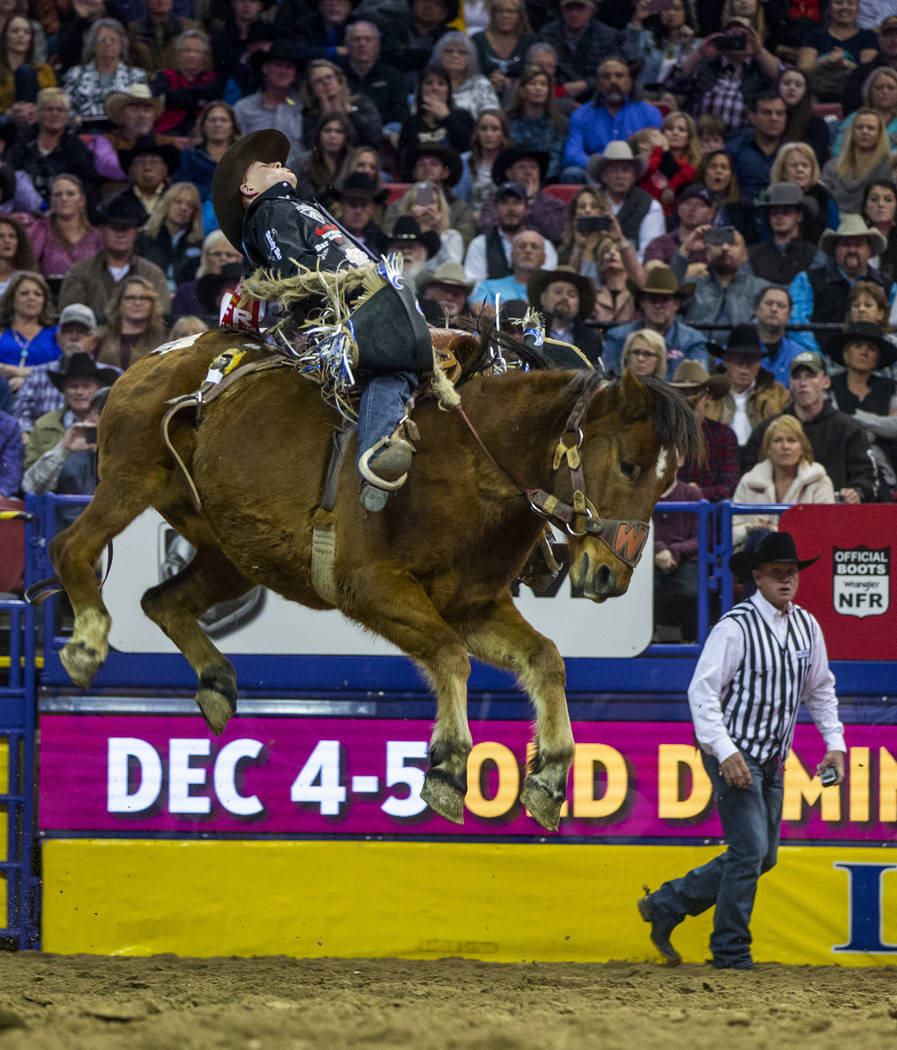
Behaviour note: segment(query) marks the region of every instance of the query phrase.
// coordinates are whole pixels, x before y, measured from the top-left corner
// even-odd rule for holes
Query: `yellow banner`
[[[647,960],[658,958],[634,904],[646,882],[652,889],[714,856],[721,847],[414,842],[58,840],[43,843],[44,894],[43,949],[50,952],[140,955],[169,952],[187,956],[250,955],[433,958],[455,955],[497,962]],[[777,868],[761,878],[752,927],[757,962],[861,966],[897,963],[897,850],[844,847],[782,847]],[[687,963],[707,960],[712,912],[684,921],[672,937]]]

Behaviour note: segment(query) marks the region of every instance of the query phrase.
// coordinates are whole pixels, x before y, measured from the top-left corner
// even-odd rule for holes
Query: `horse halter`
[[[524,493],[533,512],[573,536],[594,536],[607,546],[618,559],[633,568],[637,565],[649,534],[649,523],[635,520],[603,519],[594,504],[587,496],[581,453],[583,438],[582,424],[592,399],[598,388],[582,392],[576,400],[555,447],[552,468],[555,474],[565,461],[569,470],[572,492],[572,503],[567,503],[542,489],[523,489],[493,457],[460,405],[457,409],[475,438],[496,468],[513,482],[518,489]]]

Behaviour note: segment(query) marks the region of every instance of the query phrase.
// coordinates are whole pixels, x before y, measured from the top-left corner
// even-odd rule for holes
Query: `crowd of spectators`
[[[0,23],[0,496],[54,484],[69,453],[91,452],[90,398],[108,380],[170,335],[215,325],[219,298],[238,278],[241,255],[221,234],[210,200],[214,166],[240,134],[275,127],[288,137],[301,192],[322,202],[372,253],[399,252],[431,322],[526,303],[541,311],[551,338],[573,344],[592,366],[658,376],[688,392],[707,439],[707,463],[683,463],[671,494],[676,499],[768,496],[853,502],[886,499],[897,484],[897,341],[890,331],[897,318],[897,12],[874,0],[451,0],[3,0]],[[656,565],[672,579],[680,548],[662,547]],[[740,524],[737,542],[776,522],[762,516]],[[675,539],[688,558],[692,536]]]

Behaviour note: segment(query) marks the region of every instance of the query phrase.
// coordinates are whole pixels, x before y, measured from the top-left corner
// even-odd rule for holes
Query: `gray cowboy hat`
[[[418,277],[417,285],[418,291],[422,294],[431,285],[435,283],[442,284],[462,289],[468,296],[476,283],[468,280],[463,267],[460,263],[447,260],[431,271],[426,271]]]
[[[595,182],[599,182],[604,169],[608,164],[619,161],[628,161],[634,165],[636,182],[643,175],[647,167],[647,160],[639,155],[634,154],[627,141],[616,140],[608,143],[603,153],[591,155],[587,164],[587,175]]]
[[[868,227],[865,221],[860,215],[853,213],[842,213],[840,217],[840,223],[837,230],[826,229],[821,236],[819,244],[822,251],[828,254],[832,254],[836,239],[861,236],[868,239],[872,256],[877,256],[886,250],[887,242],[883,235],[876,229]]]
[[[595,302],[595,289],[590,279],[578,273],[570,267],[561,265],[554,270],[539,270],[530,279],[527,286],[527,294],[529,303],[537,309],[541,310],[541,295],[550,284],[560,281],[564,281],[575,286],[579,296],[579,311],[576,318],[583,321],[590,316],[594,308]]]
[[[705,390],[710,394],[712,400],[719,400],[729,393],[731,385],[727,376],[722,373],[709,374],[705,368],[698,361],[687,359],[682,361],[676,369],[671,385],[689,397]]]
[[[884,337],[881,326],[873,322],[853,322],[847,326],[845,331],[837,333],[830,338],[825,349],[831,360],[845,366],[844,352],[851,343],[862,342],[872,345],[879,351],[878,369],[885,368],[897,361],[897,347]]]
[[[627,285],[630,291],[637,300],[642,294],[674,295],[684,299],[689,297],[693,294],[695,286],[693,282],[680,285],[669,266],[662,264],[651,267],[647,272],[644,285],[638,287],[632,279],[627,279]]]
[[[290,151],[290,142],[286,135],[276,129],[263,129],[244,136],[229,147],[216,166],[212,180],[212,197],[213,205],[221,230],[236,249],[242,251],[243,204],[240,189],[247,168],[254,162],[271,163],[276,162],[285,163]]]
[[[124,108],[130,104],[135,104],[151,105],[154,111],[154,119],[158,118],[164,107],[164,100],[162,96],[153,96],[148,86],[144,84],[133,84],[126,89],[110,92],[105,102],[105,113],[109,120],[116,124],[120,123]]]
[[[795,564],[800,572],[816,562],[821,555],[808,559],[798,558],[793,537],[788,532],[770,532],[757,546],[754,550],[742,550],[732,555],[729,560],[729,568],[732,574],[739,578],[748,578],[753,570],[767,563],[776,563]]]
[[[794,207],[799,209],[811,218],[817,218],[819,210],[817,201],[813,198],[804,194],[803,190],[795,184],[788,182],[776,183],[753,202],[756,207],[764,208],[781,207]]]

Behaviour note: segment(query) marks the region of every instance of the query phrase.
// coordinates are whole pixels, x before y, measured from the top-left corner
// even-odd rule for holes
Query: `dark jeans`
[[[720,774],[717,759],[702,752],[702,758],[712,784],[728,848],[724,853],[680,878],[664,883],[651,899],[652,912],[659,919],[679,922],[688,915],[697,915],[715,905],[714,927],[710,942],[714,966],[731,967],[749,963],[751,938],[749,927],[759,876],[775,866],[779,839],[783,797],[783,779],[781,761],[776,757],[761,765],[749,756],[743,755],[752,776],[752,784],[746,788],[728,787]]]
[[[367,384],[361,396],[357,428],[357,450],[358,458],[382,438],[390,436],[404,416],[406,403],[411,394],[418,386],[418,378],[414,372],[401,371],[374,376]]]
[[[683,641],[695,641],[697,637],[697,611],[698,567],[696,562],[683,559],[672,572],[665,573],[655,567],[654,578],[654,592],[655,624],[665,626],[681,626]]]

